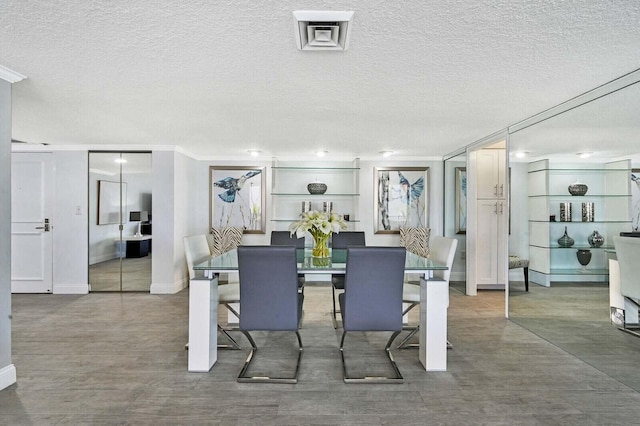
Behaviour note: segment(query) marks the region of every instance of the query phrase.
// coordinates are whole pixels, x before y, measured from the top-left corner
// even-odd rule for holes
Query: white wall
[[[374,167],[429,167],[429,225],[434,235],[442,235],[442,222],[443,212],[441,203],[443,187],[442,178],[443,174],[441,161],[404,161],[383,160],[379,161],[368,161],[360,163],[360,196],[358,197],[360,222],[356,224],[355,230],[365,231],[367,243],[369,245],[399,245],[399,234],[374,234],[374,194],[375,190],[374,177]],[[264,166],[266,173],[266,183],[267,199],[265,208],[266,214],[266,234],[244,234],[243,239],[243,244],[269,244],[271,230],[276,229],[271,221],[272,210],[271,205],[273,199],[269,196],[272,176],[270,161],[254,161],[250,160],[242,161],[199,161],[197,174],[195,178],[198,183],[196,196],[198,201],[197,215],[195,232],[209,232],[209,205],[210,201],[209,180],[209,166],[216,166]],[[324,160],[323,163],[328,164],[330,160]]]
[[[16,371],[11,358],[11,191],[11,153],[10,149],[11,143],[11,84],[0,79],[0,391],[16,382]]]
[[[53,294],[88,294],[88,249],[87,245],[88,237],[88,214],[87,210],[88,202],[87,184],[88,162],[88,156],[87,151],[59,151],[54,153],[55,175],[55,192],[52,223],[53,251]]]
[[[399,234],[375,234],[374,230],[376,218],[374,216],[376,202],[375,198],[375,178],[374,173],[376,167],[396,167],[400,169],[404,167],[429,167],[429,182],[425,190],[428,190],[429,212],[429,221],[428,225],[431,229],[431,235],[443,235],[443,206],[442,202],[443,196],[443,166],[442,161],[401,161],[385,159],[378,161],[364,161],[360,163],[360,203],[359,208],[361,219],[359,230],[365,231],[367,245],[380,246],[390,245],[395,247],[400,243]]]
[[[201,210],[207,210],[206,206],[198,197],[198,188],[201,183],[197,161],[177,152],[161,151],[153,152],[152,167],[153,223],[153,253],[151,294],[170,294],[180,291],[188,285],[188,276],[184,254],[183,237],[198,232],[206,232],[206,228],[200,231],[196,218]]]

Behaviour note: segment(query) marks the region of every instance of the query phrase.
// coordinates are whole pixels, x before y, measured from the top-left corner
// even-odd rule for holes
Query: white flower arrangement
[[[347,226],[342,217],[332,212],[330,213],[312,210],[312,211],[302,213],[300,220],[290,225],[289,230],[293,237],[294,232],[297,238],[303,238],[307,231],[313,236],[315,242],[315,246],[313,250],[313,255],[320,257],[328,257],[329,253],[327,243],[329,238],[333,232],[338,233],[342,230],[346,230]]]

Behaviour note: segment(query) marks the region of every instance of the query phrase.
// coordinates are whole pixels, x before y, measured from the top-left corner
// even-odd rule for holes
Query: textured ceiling
[[[265,156],[308,158],[316,148],[326,149],[332,157],[376,157],[381,150],[394,149],[399,157],[438,157],[639,67],[640,37],[640,1],[524,1],[484,0],[399,2],[385,1],[213,1],[197,0],[61,1],[3,0],[0,4],[0,64],[29,77],[13,86],[13,139],[34,143],[108,145],[177,145],[201,158],[245,156],[248,149],[260,149]],[[301,52],[295,47],[292,10],[355,10],[350,46],[346,52]]]

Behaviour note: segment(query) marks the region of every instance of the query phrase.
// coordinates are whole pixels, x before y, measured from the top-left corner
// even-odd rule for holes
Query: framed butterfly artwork
[[[401,168],[381,167],[375,169],[374,177],[375,181],[374,214],[375,233],[380,234],[399,233],[400,227],[429,227],[429,209],[428,196],[429,168],[419,167],[407,167]]]
[[[265,234],[265,176],[264,167],[214,166],[210,166],[210,228],[217,228],[240,227],[248,234]]]

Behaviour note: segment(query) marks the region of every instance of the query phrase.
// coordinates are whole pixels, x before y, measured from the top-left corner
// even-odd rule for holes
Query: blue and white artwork
[[[377,169],[376,233],[397,233],[401,227],[428,227],[427,190],[427,169],[421,168],[406,168],[398,170],[382,168]]]
[[[465,167],[458,167],[456,170],[456,193],[455,204],[456,220],[455,222],[457,234],[465,234],[467,225],[467,173]]]
[[[252,168],[248,169],[235,167],[219,167],[213,166],[211,170],[211,228],[241,227],[248,233],[264,233],[264,174],[262,168]]]

